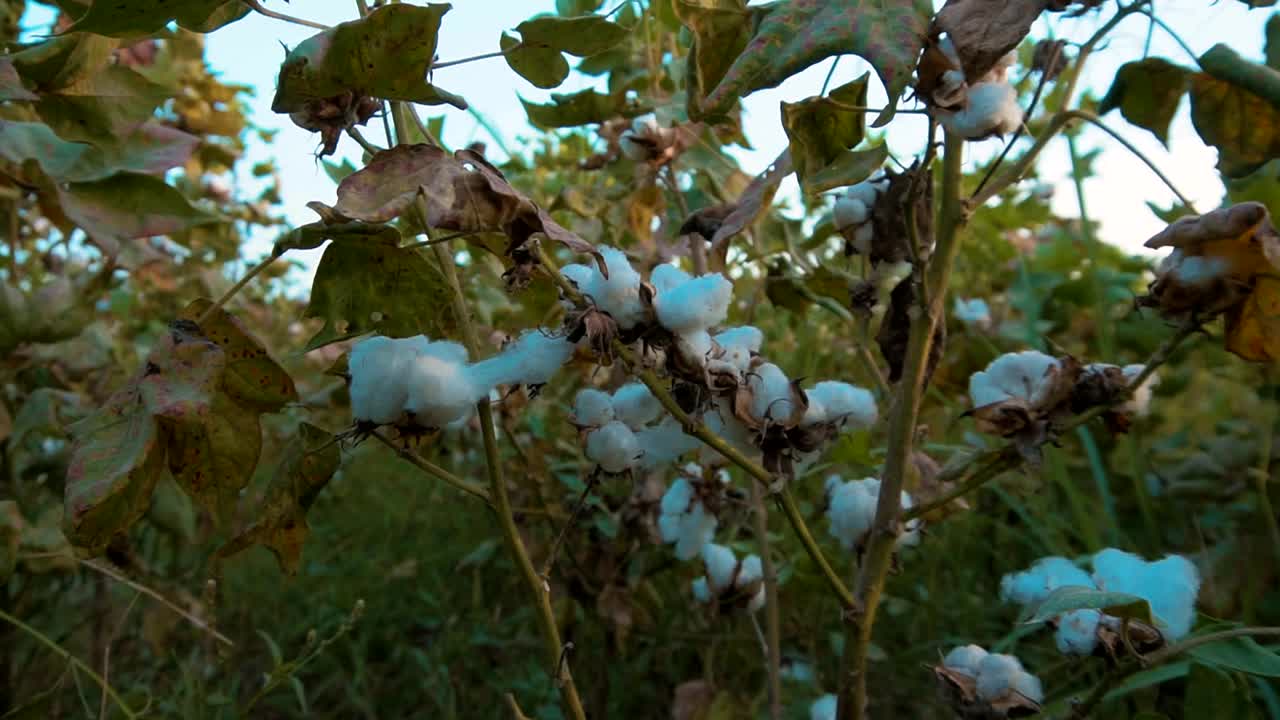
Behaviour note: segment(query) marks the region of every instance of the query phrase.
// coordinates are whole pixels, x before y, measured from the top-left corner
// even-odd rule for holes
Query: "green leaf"
[[[117,246],[123,240],[160,235],[220,221],[218,217],[193,207],[181,193],[158,178],[143,174],[123,172],[105,179],[91,182],[74,182],[58,186],[58,196],[65,214],[92,238],[105,247]]]
[[[1187,678],[1187,687],[1183,704],[1183,718],[1230,718],[1234,720],[1253,720],[1261,717],[1257,709],[1253,706],[1247,686],[1231,675],[1209,666],[1193,663]]]
[[[430,4],[423,8],[405,4],[390,4],[378,8],[362,19],[340,24],[304,41],[289,53],[281,67],[271,110],[278,113],[290,113],[304,110],[308,102],[331,97],[350,91],[379,98],[429,104],[448,103],[465,110],[465,100],[427,84],[425,78],[433,63],[442,16],[451,8],[448,4]]]
[[[500,38],[500,45],[507,63],[516,72],[536,87],[547,89],[557,87],[569,76],[570,66],[560,51],[546,46],[526,45],[504,32]]]
[[[357,168],[352,164],[350,160],[344,158],[341,164],[334,163],[325,159],[321,161],[326,174],[335,183],[341,182],[345,177],[356,171]]]
[[[713,117],[726,115],[739,98],[757,90],[777,86],[789,77],[814,64],[835,55],[852,54],[861,56],[871,64],[886,87],[891,109],[907,85],[921,51],[932,13],[932,4],[926,0],[887,0],[877,3],[865,3],[858,0],[784,0],[765,6],[751,39],[713,87],[704,86],[705,97],[690,99],[691,117]],[[877,126],[887,123],[893,113],[887,109],[876,122]]]
[[[888,147],[882,144],[860,151],[844,151],[832,162],[809,177],[802,185],[805,191],[812,194],[819,193],[860,182],[868,178],[883,166],[888,158]]]
[[[864,74],[861,78],[832,90],[828,97],[812,97],[796,103],[781,103],[782,123],[788,138],[792,160],[797,174],[803,186],[811,175],[826,167],[862,140],[865,132],[865,111],[851,110],[846,106],[865,107],[869,75]]]
[[[74,441],[66,477],[63,531],[72,544],[94,553],[102,551],[114,535],[126,530],[146,513],[152,493],[164,467],[164,438],[156,420],[149,411],[136,384],[132,384],[111,397],[98,412],[73,426]]]
[[[1273,69],[1280,70],[1280,12],[1269,17],[1264,29],[1265,45],[1265,57],[1267,66]]]
[[[29,89],[40,94],[56,91],[84,82],[109,65],[112,53],[118,44],[117,40],[87,33],[75,33],[61,36],[27,48],[8,57]]]
[[[600,16],[595,15],[565,18],[546,15],[521,22],[515,29],[520,33],[521,45],[547,48],[579,57],[585,57],[606,51],[621,42],[628,34],[627,29]]]
[[[1108,702],[1128,694],[1172,680],[1185,676],[1190,671],[1191,661],[1180,661],[1163,665],[1136,673],[1130,676],[1122,683],[1105,696],[1104,701]]]
[[[401,248],[380,238],[361,242],[336,241],[328,246],[317,268],[306,316],[322,318],[325,324],[306,345],[308,352],[324,345],[371,332],[394,337],[403,337],[424,334],[434,337],[447,336],[455,321],[450,310],[450,295],[441,270],[416,250]]]
[[[1095,609],[1113,617],[1133,619],[1150,625],[1154,624],[1148,601],[1140,597],[1123,593],[1100,591],[1092,588],[1080,586],[1068,586],[1056,589],[1034,609],[1029,619],[1023,621],[1031,624],[1043,622],[1067,612],[1083,609]]]
[[[227,357],[226,369],[222,376],[222,388],[235,402],[260,412],[277,412],[290,402],[295,402],[298,398],[293,379],[268,353],[264,346],[255,338],[238,318],[220,308],[207,318],[201,319],[212,305],[212,301],[202,298],[193,301],[179,314],[178,318],[198,322],[201,333],[220,347]]]
[[[259,411],[238,404],[225,392],[216,392],[207,413],[178,422],[167,423],[169,438],[167,452],[169,469],[178,485],[203,508],[220,520],[229,518],[239,494],[251,479],[258,462],[262,447]]]
[[[16,567],[19,547],[19,541],[25,526],[25,522],[16,502],[11,500],[2,500],[0,504],[0,586],[4,585],[12,574]]]
[[[33,122],[16,122],[0,120],[0,157],[19,164],[28,161],[35,161],[49,177],[56,181],[84,182],[103,179],[121,171],[160,175],[170,169],[184,164],[201,141],[198,137],[155,122],[147,122],[123,140],[100,147],[80,142],[70,142],[59,137],[45,124]]]
[[[1177,111],[1183,94],[1186,90],[1189,71],[1164,59],[1152,57],[1138,61],[1127,63],[1120,67],[1110,88],[1098,107],[1098,114],[1104,114],[1118,107],[1126,121],[1152,132],[1162,143],[1167,145],[1169,125]]]
[[[1224,44],[1218,43],[1199,57],[1199,64],[1207,74],[1245,89],[1270,103],[1274,107],[1280,110],[1280,72],[1270,66],[1249,61]]]
[[[337,470],[341,461],[340,451],[331,434],[309,423],[301,423],[294,437],[282,452],[282,458],[267,489],[260,516],[251,526],[218,550],[215,557],[219,561],[257,544],[265,545],[274,553],[282,569],[289,574],[296,574],[301,559],[302,547],[309,532],[306,513]]]
[[[316,249],[329,240],[354,240],[378,238],[394,244],[398,243],[401,236],[400,231],[390,225],[359,222],[327,224],[321,222],[315,222],[298,227],[281,236],[275,243],[273,252],[278,255],[292,249]]]
[[[571,94],[553,94],[551,103],[545,104],[532,103],[521,98],[522,103],[528,116],[530,123],[541,129],[572,127],[603,122],[619,115],[637,115],[641,110],[630,105],[622,93],[604,94],[594,90],[585,90]]]
[[[1246,637],[1236,637],[1221,640],[1192,648],[1187,653],[1200,662],[1225,669],[1239,671],[1253,675],[1276,678],[1280,676],[1280,654],[1265,648],[1252,638]]]
[[[740,54],[745,50],[752,37],[755,25],[764,11],[760,8],[748,8],[744,0],[675,0],[673,8],[680,21],[694,37],[687,59],[689,116],[697,118],[699,110],[696,103],[719,84]]]
[[[181,27],[198,32],[210,32],[245,16],[251,9],[239,0],[126,0],[94,0],[87,11],[69,28],[67,32],[85,32],[114,37],[122,37],[152,34],[161,30],[172,20]]]
[[[1219,150],[1219,170],[1229,178],[1238,178],[1249,174],[1273,158],[1280,157],[1280,113],[1267,101],[1243,88],[1204,73],[1197,73],[1191,76],[1191,116],[1193,124],[1202,139]]]

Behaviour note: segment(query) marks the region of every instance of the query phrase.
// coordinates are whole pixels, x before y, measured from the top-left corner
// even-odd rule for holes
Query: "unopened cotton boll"
[[[789,418],[795,409],[790,381],[782,370],[775,364],[767,363],[756,368],[749,380],[749,388],[752,393],[751,413],[757,420],[764,422],[769,420],[780,421]]]
[[[982,660],[988,655],[987,651],[979,645],[970,644],[956,647],[945,656],[942,664],[949,669],[965,674],[971,677],[976,677]]]
[[[703,546],[701,553],[707,572],[710,589],[717,594],[731,587],[737,567],[737,560],[732,550],[725,546],[713,543],[709,543]]]
[[[975,408],[1013,399],[1018,399],[1032,404],[1044,398],[1049,389],[1050,372],[1059,366],[1057,359],[1037,351],[1031,350],[1000,356],[990,363],[985,370],[973,374],[970,379],[969,387],[972,402]]]
[[[575,423],[580,426],[591,426],[598,427],[614,420],[613,400],[606,392],[591,388],[580,390],[575,399],[573,413]]]
[[[1023,122],[1023,112],[1017,101],[1017,93],[1009,83],[1003,81],[991,82],[982,82],[969,86],[966,107],[958,112],[941,115],[940,122],[950,132],[968,140],[982,139],[995,135],[1003,135],[1017,130]]]
[[[753,352],[759,352],[763,344],[764,335],[761,330],[753,326],[739,326],[724,330],[714,336],[714,340],[723,348],[741,348]]]
[[[620,473],[635,465],[641,455],[641,450],[634,433],[624,424],[615,420],[587,434],[586,455],[608,473]]]
[[[673,264],[665,263],[655,266],[651,272],[650,282],[659,294],[672,290],[693,279],[688,273]]]
[[[625,385],[620,388],[613,394],[612,401],[615,417],[633,429],[637,430],[655,420],[662,414],[663,409],[661,404],[645,384],[632,382]]]
[[[825,381],[817,383],[811,390],[806,392],[810,405],[801,424],[810,424],[820,422],[837,422],[843,426],[850,425],[856,428],[869,427],[875,423],[878,414],[873,395],[867,390],[839,381]]]
[[[352,415],[358,421],[369,422],[381,425],[398,422],[404,414],[404,407],[408,392],[405,376],[408,364],[415,354],[411,347],[403,345],[390,338],[375,336],[357,342],[352,348],[348,361],[348,370],[351,376],[350,392]]]
[[[1058,650],[1063,654],[1087,656],[1093,653],[1097,644],[1097,629],[1102,617],[1099,611],[1091,609],[1081,609],[1062,614],[1057,620],[1057,628],[1055,632],[1055,640]]]
[[[671,332],[679,334],[705,330],[724,321],[727,316],[732,296],[733,285],[719,273],[697,277],[656,296],[654,306],[659,322]]]
[[[832,694],[825,694],[811,704],[809,711],[809,720],[836,720],[838,707],[838,699],[836,695]]]

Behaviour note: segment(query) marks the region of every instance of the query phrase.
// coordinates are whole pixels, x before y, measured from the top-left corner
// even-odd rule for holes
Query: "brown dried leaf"
[[[975,82],[984,75],[1006,54],[1015,48],[1025,38],[1034,22],[1047,7],[1047,0],[948,0],[934,20],[935,29],[948,33],[961,60],[966,77],[971,82]]]
[[[777,157],[766,172],[756,177],[739,197],[710,241],[712,246],[710,256],[716,258],[718,268],[723,268],[728,249],[729,240],[753,222],[768,205],[782,180],[794,171],[789,150]]]
[[[1218,209],[1199,216],[1194,215],[1181,217],[1145,243],[1148,248],[1170,247],[1179,249],[1187,256],[1204,256],[1217,258],[1227,262],[1227,273],[1239,279],[1246,279],[1270,268],[1280,268],[1280,239],[1271,223],[1266,206],[1253,200]]]

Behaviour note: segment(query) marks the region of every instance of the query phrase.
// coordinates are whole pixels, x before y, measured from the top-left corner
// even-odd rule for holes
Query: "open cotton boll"
[[[1024,605],[1041,602],[1053,591],[1061,587],[1071,586],[1094,587],[1094,583],[1089,574],[1065,557],[1051,556],[1040,559],[1026,571],[1007,574],[1001,579],[1001,596],[1004,601]]]
[[[1183,556],[1171,555],[1159,561],[1148,564],[1146,572],[1147,594],[1142,595],[1148,599],[1154,615],[1162,621],[1161,629],[1169,641],[1177,641],[1189,633],[1195,618],[1195,605],[1200,583],[1198,569]]]
[[[972,140],[985,138],[995,135],[1003,135],[1017,130],[1023,121],[1023,112],[1017,101],[1017,93],[1011,85],[1004,81],[978,83],[971,85],[967,93],[967,106],[960,111],[941,115],[940,121],[947,130],[963,138]]]
[[[1170,273],[1181,283],[1192,286],[1202,286],[1207,285],[1227,275],[1229,270],[1229,264],[1224,258],[1213,256],[1185,256],[1180,249],[1176,249],[1161,263],[1161,274]]]
[[[587,434],[586,455],[607,472],[620,473],[635,465],[642,453],[634,433],[624,424],[615,420]]]
[[[868,220],[870,216],[870,209],[862,200],[845,195],[837,199],[833,208],[833,219],[837,230],[839,231],[860,225]]]
[[[675,554],[678,560],[688,560],[699,555],[703,548],[714,539],[714,533],[718,526],[718,518],[713,514],[708,512],[700,501],[694,501],[687,511],[677,516],[678,524],[675,540]]]
[[[1094,555],[1092,560],[1093,570],[1092,580],[1099,590],[1140,595],[1145,585],[1146,562],[1139,556],[1114,548],[1107,548]]]
[[[1063,654],[1087,656],[1093,653],[1097,644],[1097,629],[1103,615],[1098,611],[1091,609],[1081,609],[1062,614],[1057,620],[1058,625],[1055,634],[1055,640],[1058,650]]]
[[[1010,688],[1039,703],[1044,697],[1039,680],[1025,671],[1017,657],[1005,654],[989,653],[979,662],[976,680],[976,687],[979,698],[989,702],[1000,699]]]
[[[613,247],[598,247],[608,273],[607,279],[599,272],[592,295],[597,306],[609,313],[621,329],[625,330],[633,327],[645,318],[645,308],[639,294],[642,279],[623,252]]]
[[[969,387],[972,402],[975,408],[1013,399],[1018,399],[1033,404],[1042,399],[1049,389],[1049,372],[1058,367],[1058,361],[1052,357],[1034,350],[1005,354],[992,361],[985,370],[973,374],[970,379]]]
[[[593,296],[595,292],[595,286],[599,276],[597,269],[579,264],[569,264],[562,267],[560,271],[562,275],[569,279],[584,295]]]
[[[784,420],[790,417],[795,408],[790,381],[782,370],[776,364],[766,363],[756,368],[749,380],[749,388],[753,395],[751,405],[751,413],[758,421],[775,420]]]
[[[679,539],[681,515],[661,513],[658,518],[658,525],[660,537],[663,543],[675,543]]]
[[[487,395],[492,386],[476,385],[469,376],[466,365],[424,353],[415,357],[407,366],[406,381],[408,390],[404,407],[417,425],[429,428],[441,428],[467,415],[475,404]],[[456,354],[445,353],[455,358]]]
[[[491,387],[501,384],[541,385],[547,383],[573,355],[575,344],[562,337],[552,336],[535,329],[526,331],[514,342],[507,345],[499,354],[471,366],[473,382]]]
[[[643,161],[648,159],[648,148],[643,144],[634,140],[638,136],[651,136],[661,131],[661,126],[653,113],[647,113],[634,118],[630,129],[626,131],[620,136],[619,143],[621,149],[625,155],[633,160]]]
[[[580,426],[603,426],[614,419],[613,401],[609,394],[593,388],[587,388],[579,391],[575,398],[573,413],[573,421]]]
[[[689,507],[694,495],[694,487],[687,477],[678,477],[668,488],[661,499],[660,512],[665,515],[683,514]]]
[[[968,299],[968,300],[957,297],[954,302],[953,311],[954,316],[964,324],[981,328],[989,327],[991,323],[990,310],[985,300],[980,298]]]
[[[735,570],[737,569],[737,560],[732,550],[725,546],[713,543],[709,543],[703,546],[701,553],[707,572],[710,589],[717,594],[729,588],[733,584]]]
[[[719,273],[698,276],[655,297],[654,306],[659,322],[667,329],[678,334],[705,330],[724,321],[727,316],[732,296],[733,285]]]
[[[875,204],[879,194],[883,190],[873,181],[869,179],[848,187],[845,191],[843,197],[860,203],[867,209],[868,213]]]
[[[691,280],[692,276],[675,265],[668,263],[664,263],[655,266],[651,272],[650,282],[659,294],[669,291]]]
[[[763,331],[753,326],[739,326],[724,330],[714,336],[715,342],[724,348],[742,348],[752,352],[759,352],[763,344],[764,336]]]
[[[942,664],[949,669],[965,674],[971,677],[976,677],[981,663],[988,654],[986,650],[978,645],[971,644],[956,647],[945,656]]]
[[[1119,412],[1140,416],[1146,415],[1149,410],[1154,388],[1158,386],[1160,382],[1158,374],[1152,373],[1133,392],[1129,399],[1117,407]],[[1141,364],[1132,364],[1124,367],[1122,371],[1127,382],[1131,384],[1144,371],[1145,366]]]
[[[743,588],[763,579],[763,573],[762,562],[759,556],[752,554],[742,560],[735,583],[735,586]]]
[[[740,378],[741,374],[749,370],[752,357],[750,351],[744,347],[738,346],[722,347],[720,354],[708,363],[708,370],[731,372]]]
[[[692,589],[695,599],[700,602],[705,604],[711,602],[712,594],[708,584],[708,580],[704,575],[692,581]]]
[[[646,385],[634,381],[625,385],[614,392],[612,400],[615,417],[633,429],[637,430],[658,418],[663,412],[662,405]]]
[[[868,390],[839,381],[825,381],[817,383],[811,390],[805,391],[810,403],[801,424],[811,424],[817,422],[838,422],[843,425],[850,424],[858,428],[868,427],[874,424],[877,418],[877,410],[874,397]]]
[[[700,369],[706,367],[714,348],[713,341],[709,333],[704,330],[698,330],[679,334],[676,338],[676,351],[685,362]]]
[[[397,422],[402,418],[408,391],[405,377],[408,364],[415,354],[411,346],[406,346],[390,338],[377,336],[359,341],[353,346],[348,359],[348,369],[351,379],[349,391],[352,413],[355,420],[383,425]]]
[[[864,224],[856,227],[851,245],[855,254],[864,255],[870,254],[873,238],[874,240],[874,227],[870,224]]]
[[[653,469],[674,461],[684,454],[700,448],[701,444],[699,440],[685,433],[679,422],[669,416],[656,425],[645,427],[636,433],[637,442],[644,453],[638,465],[643,469]]]
[[[880,484],[879,480],[871,478],[846,482],[834,488],[827,513],[829,522],[829,533],[839,541],[846,550],[853,550],[873,524]]]
[[[836,695],[832,694],[825,694],[811,704],[809,711],[809,720],[836,720],[838,707],[838,699]]]

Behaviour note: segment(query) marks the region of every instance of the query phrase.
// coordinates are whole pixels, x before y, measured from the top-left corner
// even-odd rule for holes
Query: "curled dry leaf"
[[[754,221],[764,208],[768,206],[782,180],[794,171],[790,153],[787,149],[773,161],[768,169],[751,182],[728,211],[710,241],[712,246],[710,255],[717,262],[714,269],[723,269],[728,250],[729,241]]]
[[[1047,0],[949,0],[934,19],[934,30],[946,33],[953,43],[959,56],[966,78],[975,81],[991,70],[1002,57],[1015,48],[1025,38],[1034,22],[1047,7]]]
[[[331,97],[311,99],[305,102],[301,110],[290,113],[290,119],[296,125],[304,129],[321,134],[322,147],[319,155],[323,157],[334,153],[343,131],[355,125],[363,125],[382,107],[380,102],[367,96],[361,96],[349,90]]]

